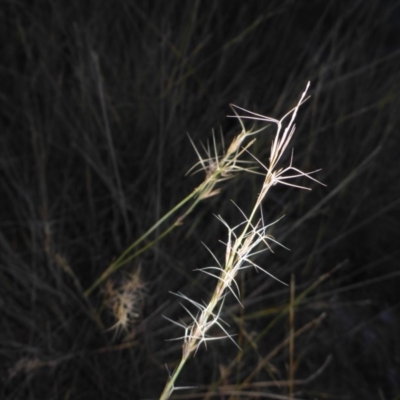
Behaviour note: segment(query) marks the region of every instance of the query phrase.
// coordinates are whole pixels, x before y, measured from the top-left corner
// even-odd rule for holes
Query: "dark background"
[[[85,298],[84,292],[120,253],[202,181],[202,175],[184,176],[197,159],[186,132],[198,147],[212,138],[212,129],[228,143],[241,131],[237,120],[226,118],[231,103],[278,119],[295,105],[309,80],[311,99],[303,105],[297,119],[294,165],[306,171],[322,168],[317,177],[328,186],[311,185],[312,193],[278,185],[265,201],[264,214],[268,223],[286,215],[273,229],[273,236],[292,251],[280,249],[257,260],[263,267],[287,283],[294,275],[296,284],[295,331],[295,394],[291,397],[288,386],[289,345],[282,345],[290,330],[287,308],[291,290],[265,275],[249,270],[238,278],[245,310],[228,297],[223,316],[243,351],[239,351],[229,340],[212,343],[187,364],[176,384],[196,388],[176,392],[175,398],[400,399],[399,242],[400,3],[396,1],[146,1],[8,1],[1,1],[0,133],[1,142],[0,253],[0,397],[6,399],[131,399],[158,398],[168,377],[166,363],[172,371],[181,354],[181,341],[165,341],[184,334],[162,315],[179,322],[186,314],[170,291],[184,293],[197,301],[207,301],[215,284],[212,279],[193,271],[213,262],[202,241],[222,260],[226,231],[212,214],[219,214],[233,224],[241,219],[231,199],[248,212],[262,182],[254,175],[241,175],[223,185],[222,193],[201,203],[177,229],[110,277],[116,286],[129,273],[140,274],[145,289],[141,291],[137,318],[122,335],[108,330],[116,321],[106,310],[104,283]],[[259,159],[267,160],[274,127],[258,137],[254,150]],[[263,365],[246,386],[240,386],[258,365]]]

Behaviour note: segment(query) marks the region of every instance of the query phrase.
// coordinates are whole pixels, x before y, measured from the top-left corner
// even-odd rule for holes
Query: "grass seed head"
[[[115,331],[115,337],[119,335],[123,331],[131,334],[134,327],[139,321],[141,319],[142,311],[144,305],[146,286],[140,275],[140,268],[135,272],[124,276],[119,284],[109,280],[105,286],[105,305],[112,315],[116,323],[108,329]]]

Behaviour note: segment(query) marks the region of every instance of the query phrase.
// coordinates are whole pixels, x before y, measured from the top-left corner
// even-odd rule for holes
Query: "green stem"
[[[182,358],[178,366],[174,371],[172,375],[166,384],[162,393],[159,400],[165,400],[169,399],[169,398],[172,393],[174,389],[174,385],[176,380],[184,366],[188,358],[189,357],[182,357]]]
[[[121,267],[151,247],[175,228],[183,218],[183,217],[180,218],[154,240],[149,243],[133,254],[128,257],[129,253],[141,243],[164,222],[174,214],[195,196],[198,192],[198,188],[197,188],[169,211],[159,220],[134,242],[114,261],[110,265],[94,283],[84,292],[84,296],[87,297],[103,282],[113,273]],[[185,217],[190,209],[190,212],[198,202],[198,199],[183,216]]]
[[[114,261],[110,265],[94,283],[84,292],[84,296],[87,297],[102,283],[113,273],[151,247],[161,239],[171,232],[175,228],[180,225],[182,221],[186,218],[202,199],[202,194],[212,190],[213,187],[217,181],[218,173],[216,173],[204,182],[169,211],[159,220],[134,242]],[[195,200],[182,216],[181,216],[169,227],[154,240],[150,242],[139,250],[129,256],[130,253],[152,233],[160,226],[193,198],[195,198]]]
[[[215,186],[219,181],[228,179],[230,168],[235,169],[236,162],[239,156],[243,153],[254,143],[254,139],[239,151],[239,147],[248,134],[244,133],[235,138],[227,152],[211,175],[207,177],[200,185],[168,212],[152,226],[147,231],[128,247],[124,251],[116,260],[112,262],[109,266],[95,282],[84,292],[84,296],[88,297],[100,284],[121,267],[141,254],[146,250],[151,247],[170,232],[181,223],[186,216],[193,210],[202,199],[208,196],[212,193]],[[184,214],[177,219],[177,221],[154,240],[133,254],[129,255],[130,253],[161,225],[192,199],[196,199]]]

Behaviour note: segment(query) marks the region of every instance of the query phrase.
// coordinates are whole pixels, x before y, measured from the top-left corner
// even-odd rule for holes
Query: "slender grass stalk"
[[[225,334],[229,338],[234,341],[225,329],[221,317],[222,308],[226,296],[230,291],[239,302],[240,291],[235,279],[239,271],[252,266],[271,276],[273,276],[251,260],[252,256],[259,252],[258,247],[263,242],[269,250],[268,240],[280,244],[265,232],[270,225],[265,225],[262,215],[260,219],[254,223],[256,215],[259,211],[262,202],[271,188],[278,183],[286,185],[311,190],[305,187],[289,183],[290,180],[299,177],[304,177],[319,182],[310,175],[318,171],[305,173],[293,167],[293,152],[289,167],[283,168],[277,168],[280,160],[288,146],[295,130],[294,121],[300,106],[304,101],[309,86],[309,82],[297,105],[279,120],[253,113],[236,106],[233,106],[251,115],[249,116],[235,116],[241,119],[252,119],[275,123],[277,127],[277,131],[271,147],[271,152],[268,167],[253,156],[265,170],[265,178],[261,189],[254,206],[248,218],[241,210],[244,219],[242,223],[232,228],[220,216],[216,217],[228,228],[228,239],[226,245],[225,263],[221,264],[216,257],[212,254],[218,266],[204,268],[200,271],[217,279],[217,283],[210,300],[206,305],[197,302],[180,293],[176,295],[186,300],[198,309],[196,317],[184,306],[183,306],[193,321],[189,326],[170,320],[172,322],[185,330],[184,336],[177,339],[183,339],[183,347],[181,360],[167,382],[159,400],[167,400],[175,389],[175,383],[187,360],[197,352],[202,343],[218,339],[207,334],[211,327],[218,326]],[[283,121],[290,116],[288,126],[283,131]],[[238,229],[242,229],[239,235],[234,232]],[[295,172],[288,175],[289,170]]]
[[[248,137],[255,135],[261,131],[246,131],[242,123],[242,132],[233,139],[227,151],[222,155],[218,154],[215,136],[213,142],[213,153],[209,147],[205,149],[207,158],[203,158],[200,153],[192,142],[199,160],[188,172],[195,172],[204,171],[206,175],[204,181],[182,200],[170,210],[124,251],[117,259],[113,261],[101,275],[83,294],[87,297],[112,274],[150,248],[177,227],[181,225],[183,221],[195,208],[202,200],[218,194],[221,190],[216,186],[221,182],[233,178],[235,174],[241,171],[245,171],[252,172],[252,167],[248,166],[249,161],[239,159],[254,143],[255,138],[246,144],[244,143]],[[144,245],[145,240],[171,218],[184,208],[185,206],[189,207],[180,215],[164,230],[153,240]]]

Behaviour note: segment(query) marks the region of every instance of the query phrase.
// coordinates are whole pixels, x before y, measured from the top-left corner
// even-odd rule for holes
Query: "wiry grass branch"
[[[203,147],[206,155],[204,158],[191,139],[189,138],[197,155],[199,160],[188,172],[196,173],[202,171],[206,174],[204,181],[160,219],[133,243],[115,260],[110,265],[101,275],[84,293],[86,297],[88,296],[112,274],[150,248],[177,227],[181,225],[185,219],[196,207],[202,200],[219,194],[220,190],[218,186],[221,182],[231,179],[239,172],[254,172],[254,163],[247,160],[240,159],[250,148],[255,143],[255,138],[246,143],[246,139],[259,133],[264,129],[256,130],[246,130],[241,122],[242,128],[241,133],[233,139],[227,150],[220,155],[216,143],[215,136],[213,136],[213,152],[209,145]],[[169,226],[159,233],[157,237],[144,245],[145,240],[165,223],[181,211],[185,207],[187,207]]]
[[[277,127],[275,138],[272,143],[268,168],[253,156],[264,168],[266,172],[263,184],[254,206],[248,218],[241,210],[244,220],[241,224],[231,228],[221,216],[216,217],[228,228],[228,239],[225,245],[226,249],[224,263],[220,263],[215,255],[208,249],[218,265],[201,269],[202,272],[217,279],[217,283],[210,300],[204,305],[194,301],[179,293],[178,296],[184,298],[199,310],[195,317],[186,307],[182,305],[192,319],[191,324],[187,326],[179,323],[174,323],[184,328],[182,357],[180,363],[170,377],[160,398],[162,400],[168,399],[173,391],[176,380],[189,357],[197,352],[200,346],[211,340],[219,339],[208,335],[208,331],[214,326],[218,326],[225,333],[225,337],[232,338],[219,321],[224,300],[230,291],[240,304],[240,292],[239,287],[235,279],[240,270],[252,267],[271,276],[271,274],[252,261],[252,257],[259,252],[259,245],[264,244],[267,249],[271,249],[267,241],[271,240],[277,243],[267,232],[269,225],[265,225],[263,217],[253,223],[264,199],[271,187],[279,183],[300,188],[305,188],[286,181],[299,177],[305,177],[317,182],[318,181],[309,175],[315,172],[305,173],[292,166],[293,154],[288,168],[278,168],[279,163],[293,136],[295,129],[294,121],[300,106],[304,103],[306,94],[309,87],[309,83],[295,108],[286,114],[279,120],[253,113],[236,106],[233,106],[251,115],[249,116],[236,116],[240,120],[243,128],[242,118],[251,119],[275,123]],[[223,165],[237,165],[235,156],[231,158],[230,154],[241,154],[248,151],[248,145],[239,150],[239,144],[243,140],[238,140],[228,151]],[[210,159],[204,160],[199,157],[199,162],[203,169],[207,169],[211,165],[219,169],[219,161],[217,157],[210,163]],[[290,117],[287,127],[282,132],[283,122]],[[291,170],[296,173],[293,175],[283,175]],[[236,229],[241,229],[240,235],[235,233]],[[210,176],[213,176],[214,171],[209,171]]]

